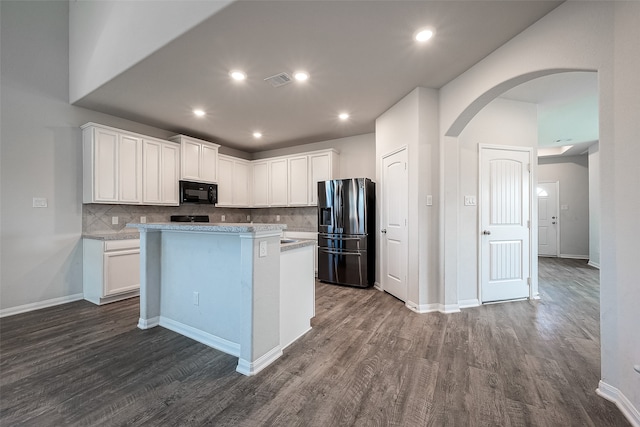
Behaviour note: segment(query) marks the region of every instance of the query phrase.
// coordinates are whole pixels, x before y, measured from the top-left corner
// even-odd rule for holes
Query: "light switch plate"
[[[146,216],[141,216],[140,219],[140,223],[146,223],[147,221],[147,220]]]
[[[477,204],[476,197],[474,196],[464,196],[464,205],[467,206],[476,206]]]
[[[48,205],[47,199],[45,198],[34,197],[33,199],[33,203],[32,207],[37,208],[46,208]]]
[[[266,257],[267,255],[267,241],[260,241],[259,244],[259,257]]]
[[[226,217],[225,215],[221,215],[221,221],[224,222],[226,221]]]
[[[119,222],[119,220],[117,216],[113,216],[112,219],[112,225],[117,225]]]
[[[199,304],[199,292],[195,291],[193,293],[193,305],[198,306]]]
[[[280,220],[280,215],[276,215],[276,221],[279,222]]]
[[[433,204],[433,199],[432,195],[427,195],[426,198],[426,205],[428,206],[432,206]]]

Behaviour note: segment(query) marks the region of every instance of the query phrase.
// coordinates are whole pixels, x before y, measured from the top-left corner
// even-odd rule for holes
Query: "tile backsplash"
[[[158,206],[92,204],[83,204],[83,233],[115,233],[125,231],[126,223],[139,223],[142,216],[146,217],[146,222],[170,222],[170,215],[209,215],[210,222],[221,222],[224,214],[226,223],[245,223],[249,222],[262,223],[285,223],[290,231],[317,231],[317,207],[276,208],[230,208],[214,207],[203,205]],[[118,217],[118,224],[112,224],[112,217]],[[279,214],[280,220],[276,220]]]

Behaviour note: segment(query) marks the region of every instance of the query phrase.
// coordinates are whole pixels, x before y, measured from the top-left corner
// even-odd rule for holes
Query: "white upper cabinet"
[[[338,153],[333,150],[327,150],[329,151],[317,152],[309,154],[309,205],[313,206],[317,205],[317,182],[335,179],[339,176],[339,160]]]
[[[269,206],[288,206],[288,162],[287,158],[280,158],[282,159],[269,160]]]
[[[249,161],[220,154],[218,157],[218,206],[243,207],[250,207],[250,176],[251,170]]]
[[[253,201],[252,205],[255,207],[269,207],[269,161],[252,161],[253,179]]]
[[[142,200],[142,141],[140,137],[110,128],[98,126],[92,123],[88,123],[82,127],[83,135],[83,203],[107,203],[140,204]]]
[[[179,143],[181,148],[181,156],[180,179],[190,181],[213,183],[218,183],[218,151],[219,145],[182,135],[176,135],[169,140]]]
[[[143,139],[143,204],[168,205],[179,205],[178,185],[179,175],[179,145],[174,143],[148,139]]]
[[[308,178],[309,174],[308,169],[308,156],[304,155],[302,156],[292,157],[288,157],[288,206],[305,206],[309,204],[309,191]]]

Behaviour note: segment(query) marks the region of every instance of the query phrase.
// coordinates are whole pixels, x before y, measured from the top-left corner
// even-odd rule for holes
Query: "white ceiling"
[[[230,147],[252,152],[373,132],[376,118],[416,87],[440,88],[559,5],[559,1],[276,1],[237,1],[80,100],[75,104],[172,131],[215,141]],[[301,68],[312,75],[303,85],[296,82],[274,89],[262,79],[281,72],[292,73]],[[419,44],[413,40],[414,33],[423,26],[435,29],[435,36],[427,43]],[[245,82],[231,81],[228,74],[231,69],[242,69],[249,75]],[[337,119],[337,113],[348,111],[352,117],[344,123]],[[198,119],[191,113],[194,108],[204,108],[206,116]],[[260,141],[251,137],[254,130],[260,130],[264,136]]]
[[[566,151],[558,150],[564,156],[582,153],[599,138],[598,87],[598,78],[596,72],[568,72],[542,77],[523,84],[504,93],[501,97],[509,99],[538,104],[538,146],[544,148],[551,148],[565,146],[574,146]],[[555,150],[547,150],[551,153]]]

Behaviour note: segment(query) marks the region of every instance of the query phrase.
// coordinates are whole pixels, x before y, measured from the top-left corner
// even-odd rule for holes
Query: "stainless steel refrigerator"
[[[360,287],[367,287],[373,285],[375,277],[375,184],[368,178],[343,179],[318,182],[318,279],[325,282]]]

